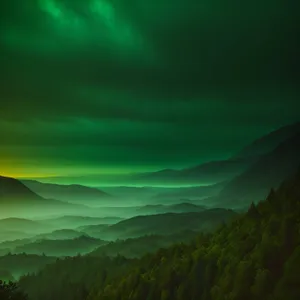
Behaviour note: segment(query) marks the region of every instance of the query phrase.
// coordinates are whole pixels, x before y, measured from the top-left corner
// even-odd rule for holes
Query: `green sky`
[[[11,0],[0,2],[0,97],[1,101],[0,118],[0,165],[2,174],[19,177],[53,176],[127,173],[191,166],[209,160],[226,158],[254,139],[272,130],[300,119],[299,82],[299,3],[291,0],[240,1],[210,0],[199,1],[195,0],[118,0],[114,1],[90,0]]]

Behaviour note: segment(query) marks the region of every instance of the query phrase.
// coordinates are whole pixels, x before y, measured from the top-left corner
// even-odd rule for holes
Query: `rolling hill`
[[[160,235],[148,235],[136,238],[132,238],[124,240],[118,240],[107,244],[98,248],[90,253],[89,256],[101,256],[105,255],[110,256],[116,256],[121,255],[128,258],[136,258],[141,257],[147,254],[152,253],[162,248],[168,247],[177,243],[185,242],[189,242],[199,234],[193,231],[186,230],[177,234],[164,236]]]
[[[41,234],[38,235],[33,238],[35,240],[47,239],[48,240],[62,240],[75,239],[80,237],[85,234],[82,234],[84,233],[75,230],[69,229],[58,229],[60,230],[55,230],[49,233],[45,233]]]
[[[188,187],[182,187],[170,189],[165,189],[168,191],[162,191],[151,197],[151,203],[177,203],[182,202],[182,198],[188,199],[192,201],[211,196],[215,196],[223,189],[227,182],[222,182],[215,184],[202,186]]]
[[[33,237],[34,235],[44,233],[53,230],[52,226],[44,224],[40,222],[34,221],[28,219],[18,218],[6,218],[4,219],[0,219],[0,242]]]
[[[138,215],[151,215],[155,214],[172,213],[196,212],[202,211],[206,209],[206,207],[189,203],[178,203],[180,204],[168,205],[161,205],[163,204],[155,205],[148,205],[137,208],[136,212],[137,212]]]
[[[41,220],[40,222],[47,225],[48,224],[52,226],[57,228],[70,229],[76,229],[79,227],[92,225],[105,224],[113,224],[123,220],[123,218],[115,217],[99,217],[77,216],[67,215],[61,217],[45,219]]]
[[[8,252],[12,252],[18,247],[22,247],[25,245],[35,243],[42,240],[69,240],[79,238],[86,234],[83,232],[72,230],[66,229],[62,229],[60,230],[56,230],[52,232],[48,233],[39,234],[35,235],[31,235],[30,238],[19,239],[13,240],[7,240],[0,242],[0,247],[1,253],[7,254]]]
[[[22,183],[37,194],[44,198],[48,199],[54,199],[67,202],[74,203],[78,203],[88,205],[93,205],[97,206],[104,205],[111,205],[111,203],[114,199],[114,197],[96,188],[93,188],[81,185],[64,185],[45,183],[33,180],[23,180]]]
[[[101,239],[102,237],[102,232],[105,228],[109,226],[108,224],[98,224],[100,225],[95,225],[81,226],[77,228],[77,230],[83,233],[88,235],[89,236],[94,238]]]
[[[152,234],[171,235],[185,230],[206,231],[210,231],[218,226],[223,222],[225,222],[237,215],[232,210],[222,209],[211,209],[200,212],[180,213],[171,213],[152,215],[134,217],[120,222],[103,229],[101,235],[103,239],[108,240],[131,238]]]
[[[7,218],[3,219],[0,219],[0,231],[5,231],[9,230],[16,231],[23,231],[29,233],[39,233],[49,231],[54,228],[50,225],[47,225],[40,222],[27,219],[19,218]]]
[[[106,244],[107,242],[87,236],[83,235],[77,238],[64,240],[51,240],[45,239],[39,240],[29,243],[15,247],[12,251],[12,253],[17,254],[23,253],[30,254],[53,256],[59,257],[60,256],[75,256],[80,253],[81,254],[85,254],[90,252],[102,245]]]

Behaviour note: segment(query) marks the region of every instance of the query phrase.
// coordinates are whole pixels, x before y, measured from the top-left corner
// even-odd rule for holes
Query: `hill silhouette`
[[[288,125],[275,130],[268,134],[263,136],[244,148],[233,157],[236,158],[256,156],[260,156],[268,153],[275,149],[280,144],[286,140],[293,137],[295,135],[300,132],[300,122]]]
[[[36,215],[44,215],[51,214],[58,211],[63,212],[63,211],[74,212],[88,210],[87,206],[76,204],[72,204],[58,200],[46,199],[38,195],[32,191],[22,183],[18,180],[12,178],[0,176],[0,201],[1,207],[0,214],[0,218],[4,218],[13,216],[18,217],[26,217]]]
[[[213,230],[223,222],[227,221],[236,216],[236,213],[231,210],[223,209],[212,209],[199,212],[181,213],[170,213],[141,216],[137,216],[120,222],[105,228],[101,231],[101,236],[105,239],[129,238],[152,234],[162,234],[167,235],[180,232],[184,230],[207,231]]]
[[[141,257],[147,254],[155,252],[161,248],[165,248],[178,243],[186,242],[190,242],[199,233],[194,231],[189,230],[185,230],[176,234],[170,235],[147,235],[137,238],[132,238],[124,240],[119,240],[112,242],[100,247],[93,251],[88,255],[93,256],[101,256],[105,255],[114,257],[115,256],[121,255],[127,258],[136,258]]]
[[[32,180],[22,180],[22,183],[33,191],[37,194],[44,198],[48,198],[53,199],[64,201],[72,203],[76,203],[92,205],[96,205],[96,206],[109,204],[113,201],[114,197],[96,188],[93,188],[81,185],[64,185],[44,183],[38,181]]]
[[[155,214],[172,213],[196,212],[204,211],[207,208],[204,206],[202,206],[190,203],[178,203],[180,204],[166,205],[161,204],[155,205],[147,205],[137,208],[136,211],[138,215],[151,215]]]
[[[199,199],[211,196],[216,196],[223,189],[227,182],[220,182],[220,183],[202,186],[188,187],[182,187],[171,189],[166,190],[168,191],[162,191],[151,197],[151,203],[181,203],[183,198],[187,198],[191,201],[199,200]]]
[[[280,128],[268,134],[261,137],[242,149],[241,151],[229,158],[224,160],[207,162],[194,167],[177,170],[170,169],[136,175],[135,180],[140,181],[154,183],[159,183],[163,182],[168,183],[199,183],[199,182],[208,184],[217,183],[230,180],[247,170],[251,165],[255,164],[260,157],[275,149],[281,143],[293,137],[295,134],[300,133],[300,122]],[[211,194],[206,194],[207,197],[212,196]]]
[[[34,255],[29,255],[24,253],[20,254],[11,254],[12,253],[0,257],[0,264],[1,268],[10,272],[15,279],[19,279],[20,276],[38,271],[48,264],[54,262],[58,258],[53,257]]]
[[[166,184],[188,184],[199,184],[199,182],[209,185],[213,183],[222,182],[227,180],[233,177],[241,172],[254,162],[258,158],[238,158],[236,159],[232,159],[216,161],[212,161],[188,168],[183,169],[179,170],[164,170],[156,172],[137,174],[133,176],[133,180],[137,182],[142,182],[146,183],[159,184],[163,182]]]
[[[235,178],[230,182],[225,187],[220,193],[218,197],[219,205],[231,207],[241,207],[249,205],[252,201],[256,202],[266,197],[271,187],[277,188],[283,180],[289,176],[292,176],[297,170],[300,165],[300,132],[292,137],[286,140],[269,153],[263,156],[253,165],[243,173]]]
[[[9,231],[7,230],[14,231],[23,231],[29,233],[39,233],[47,231],[50,231],[53,227],[50,225],[46,225],[41,222],[31,220],[22,218],[6,218],[4,219],[0,219],[0,231]]]
[[[79,227],[92,225],[105,224],[114,224],[124,219],[117,217],[97,217],[81,216],[65,215],[67,216],[63,216],[54,218],[47,218],[40,221],[41,222],[47,225],[47,224],[52,226],[54,227],[68,229],[75,229]]]
[[[43,255],[60,257],[58,256],[74,256],[78,254],[84,254],[88,253],[92,251],[98,247],[107,243],[107,242],[84,235],[73,239],[59,240],[42,239],[29,243],[22,245],[16,246],[12,251],[13,254],[19,254],[23,253],[30,254]]]
[[[23,290],[27,292],[32,300],[43,299],[47,300],[56,299],[77,299],[75,295],[85,295],[82,299],[94,300],[98,299],[167,300],[184,300],[191,299],[214,300],[228,299],[237,300],[243,299],[252,300],[261,299],[288,300],[298,300],[300,296],[300,279],[298,275],[300,271],[300,235],[299,230],[300,208],[300,172],[297,175],[284,182],[274,193],[273,189],[266,199],[257,205],[251,204],[247,212],[240,215],[231,222],[220,227],[212,234],[199,234],[190,244],[181,244],[159,250],[154,254],[149,254],[139,259],[130,260],[118,255],[113,259],[104,256],[94,257],[79,257],[60,260],[44,268],[40,273],[26,276],[21,279],[19,283]],[[43,289],[37,289],[36,286],[43,286]]]
[[[44,199],[33,192],[18,180],[12,178],[0,176],[0,203],[5,205],[7,201],[13,201],[16,203],[21,203],[24,201],[36,202],[37,201],[43,201]]]

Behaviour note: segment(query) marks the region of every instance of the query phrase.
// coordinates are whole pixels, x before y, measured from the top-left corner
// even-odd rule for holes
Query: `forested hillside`
[[[252,204],[247,213],[228,226],[224,226],[211,236],[199,236],[195,242],[189,245],[176,246],[169,249],[163,250],[148,258],[143,259],[135,270],[118,279],[107,284],[105,288],[92,291],[89,296],[89,300],[99,299],[112,300],[120,299],[175,300],[197,299],[206,300],[221,300],[225,299],[236,300],[244,299],[279,300],[295,300],[300,298],[300,173],[296,177],[282,184],[276,193],[272,190],[266,201],[260,203],[256,206]]]
[[[36,275],[26,276],[20,280],[20,285],[29,295],[32,300],[44,299],[113,300],[199,300],[253,300],[295,300],[300,298],[300,215],[300,171],[296,176],[284,182],[275,193],[272,189],[266,200],[256,205],[252,204],[247,212],[228,225],[224,225],[213,234],[207,235],[199,235],[191,244],[182,244],[159,250],[155,255],[147,255],[139,260],[129,260],[120,256],[113,259],[106,258],[80,257],[59,260]]]

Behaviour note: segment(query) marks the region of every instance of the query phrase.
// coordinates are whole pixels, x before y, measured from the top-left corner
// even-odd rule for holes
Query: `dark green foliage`
[[[155,235],[150,235],[137,238],[133,238],[124,240],[118,240],[114,242],[111,242],[106,245],[100,247],[94,251],[89,254],[92,256],[97,256],[102,255],[115,256],[119,254],[128,258],[137,258],[142,256],[148,253],[152,253],[156,251],[161,248],[168,247],[176,243],[183,242],[188,242],[192,240],[198,233],[191,231],[187,230],[177,234],[165,236]]]
[[[179,245],[160,251],[153,255],[143,258],[135,268],[125,276],[112,281],[103,288],[97,289],[97,283],[87,300],[105,299],[110,300],[120,299],[143,300],[241,300],[269,300],[300,299],[300,235],[300,213],[299,204],[300,180],[293,179],[284,183],[276,192],[272,191],[267,200],[256,205],[252,204],[247,213],[234,221],[229,225],[224,225],[212,235],[208,236],[204,235],[200,236],[191,245]]]
[[[92,289],[93,285],[96,284],[97,288],[102,288],[108,280],[110,280],[116,276],[119,276],[125,272],[130,270],[130,265],[134,262],[132,261],[120,256],[114,258],[110,258],[105,256],[94,258],[95,257],[79,256],[62,259],[57,259],[55,263],[49,264],[35,275],[27,275],[20,278],[19,282],[20,286],[29,296],[29,300],[52,300],[56,299],[69,300],[84,300]]]
[[[20,291],[15,283],[11,282],[7,283],[0,280],[0,299],[3,300],[26,300],[28,299],[27,295]]]
[[[46,299],[85,300],[239,300],[293,300],[300,299],[300,216],[300,178],[297,176],[283,184],[276,192],[272,191],[266,201],[261,202],[256,205],[252,204],[247,212],[237,218],[230,224],[224,224],[213,234],[200,234],[189,244],[180,243],[165,249],[160,249],[154,254],[148,254],[140,259],[129,260],[121,256],[111,259],[107,257],[79,257],[59,260],[54,264],[48,266],[37,275],[23,277],[20,281],[20,286],[28,293],[32,300]]]
[[[10,271],[6,270],[0,269],[0,280],[5,281],[13,281],[15,280],[13,276]]]
[[[35,272],[42,268],[48,264],[55,262],[56,258],[54,257],[43,256],[23,254],[10,254],[10,253],[4,256],[0,256],[0,265],[1,269],[9,271],[14,278],[16,279],[20,276],[29,273]],[[0,277],[0,279],[6,279],[1,277]]]

